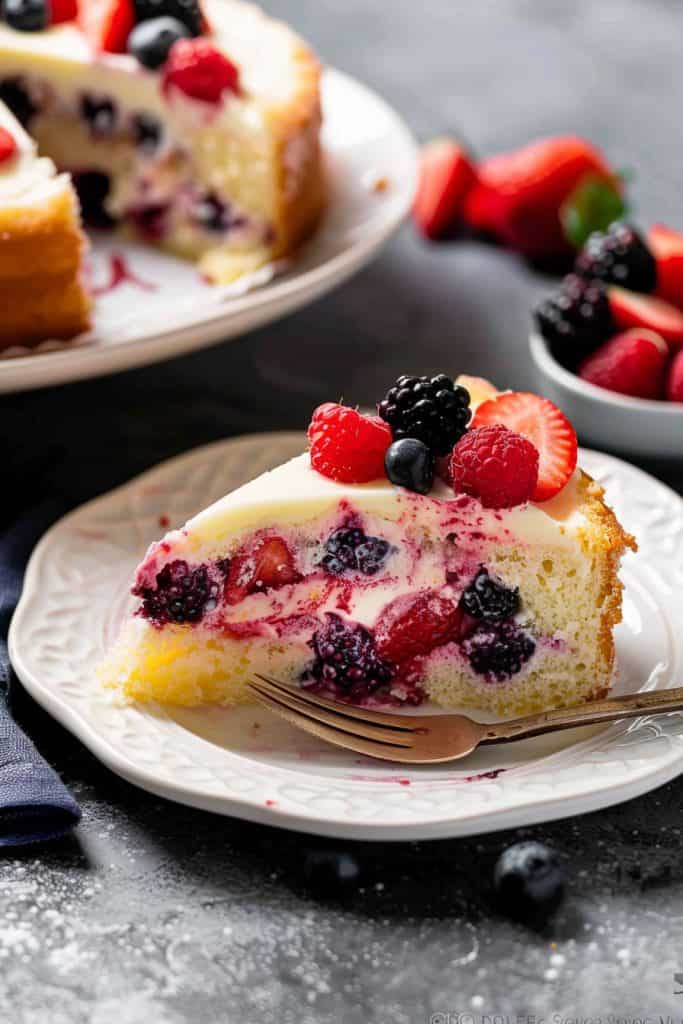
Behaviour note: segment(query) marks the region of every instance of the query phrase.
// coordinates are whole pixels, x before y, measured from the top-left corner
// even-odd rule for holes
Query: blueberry
[[[345,851],[319,849],[306,851],[303,860],[303,875],[306,886],[313,895],[325,898],[340,898],[354,891],[361,876],[360,864],[353,855]]]
[[[385,458],[385,467],[389,480],[393,483],[420,494],[427,494],[431,488],[433,482],[434,468],[433,458],[427,445],[421,441],[413,438],[405,438],[392,443],[387,450]]]
[[[187,28],[190,35],[195,37],[202,34],[202,17],[198,0],[134,0],[135,17],[136,23],[167,17],[172,18],[180,22]]]
[[[483,567],[477,574],[472,582],[463,592],[460,603],[462,608],[471,616],[476,619],[491,621],[499,621],[512,617],[519,611],[520,601],[518,588],[508,588],[503,583],[489,575]]]
[[[81,97],[80,106],[81,117],[86,121],[93,136],[103,138],[113,135],[116,126],[117,114],[114,103],[108,99],[97,98],[89,94],[85,94]]]
[[[48,6],[46,0],[5,0],[3,9],[4,19],[11,28],[21,31],[30,32],[41,31],[47,27],[49,20]]]
[[[129,36],[127,46],[128,52],[134,56],[142,66],[155,70],[163,65],[173,44],[180,39],[191,37],[191,31],[175,17],[164,16],[141,22],[135,26]]]
[[[156,152],[159,147],[163,133],[163,128],[161,122],[150,114],[140,113],[134,116],[132,124],[135,141],[136,146],[145,153],[150,155]]]
[[[553,849],[533,840],[514,844],[503,852],[494,868],[494,885],[501,908],[512,916],[524,919],[541,912],[548,913],[558,906],[564,891],[565,873],[557,854]]]

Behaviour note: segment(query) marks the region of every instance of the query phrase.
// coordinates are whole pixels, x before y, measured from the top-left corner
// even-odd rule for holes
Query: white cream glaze
[[[56,168],[50,159],[37,156],[35,144],[5,105],[0,102],[0,127],[4,128],[14,139],[17,144],[17,149],[13,157],[0,163],[0,205],[16,206],[18,202],[26,200],[36,202],[69,187],[68,177],[64,175],[57,175]]]

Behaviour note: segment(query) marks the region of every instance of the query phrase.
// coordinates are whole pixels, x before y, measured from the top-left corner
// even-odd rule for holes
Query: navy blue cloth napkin
[[[46,528],[57,516],[61,509],[54,500],[45,500],[33,510],[0,533],[0,847],[32,843],[62,836],[77,824],[81,815],[80,808],[56,774],[13,720],[10,709],[12,673],[7,650],[7,633],[12,614],[20,595],[25,566],[31,550]]]

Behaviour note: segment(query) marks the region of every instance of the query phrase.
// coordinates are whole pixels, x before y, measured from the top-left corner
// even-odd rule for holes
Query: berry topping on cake
[[[388,426],[375,416],[366,416],[349,407],[333,403],[324,403],[315,410],[308,429],[311,463],[314,469],[323,475],[338,481],[348,483],[363,483],[383,477],[385,453],[391,442],[391,432]]]
[[[485,677],[489,682],[506,680],[517,674],[533,655],[536,648],[536,643],[529,633],[510,621],[502,621],[481,626],[462,642],[462,649],[475,672]]]
[[[163,16],[173,18],[185,25],[190,36],[198,36],[202,34],[203,21],[199,3],[195,0],[133,0],[135,15],[137,23],[157,19]]]
[[[547,341],[561,345],[562,354],[579,357],[585,354],[614,332],[614,324],[605,285],[598,280],[586,280],[573,273],[564,278],[559,294],[545,300],[538,305],[534,315],[540,331]]]
[[[327,572],[336,575],[357,571],[367,576],[375,575],[383,568],[392,546],[384,539],[367,535],[358,527],[349,527],[336,530],[328,539],[325,546],[325,553],[319,562]]]
[[[445,374],[438,374],[432,377],[401,376],[379,404],[378,409],[381,418],[390,425],[393,439],[414,438],[422,441],[435,456],[446,455],[465,432],[471,415],[469,393]]]
[[[161,626],[169,622],[180,624],[198,622],[205,612],[215,607],[219,591],[218,584],[211,581],[207,567],[203,565],[191,567],[183,560],[176,560],[167,564],[155,577],[156,587],[136,586],[131,593],[142,598],[140,614],[152,621],[154,625]]]
[[[140,22],[132,31],[128,39],[127,47],[129,52],[145,67],[152,69],[158,68],[166,62],[170,50],[174,43],[183,38],[189,38],[191,34],[189,29],[181,22],[175,18],[165,16]]]
[[[471,404],[479,404],[490,397],[494,397],[498,392],[496,387],[488,380],[481,377],[463,374],[461,374],[456,378],[455,383],[468,391]]]
[[[455,603],[434,591],[427,590],[418,594],[399,597],[390,603],[382,612],[375,628],[377,650],[382,657],[393,664],[401,665],[417,657],[429,654],[436,648],[455,640],[459,637],[463,614]]]
[[[563,413],[549,400],[530,393],[506,392],[484,403],[477,409],[472,426],[477,427],[500,423],[526,438],[536,448],[539,457],[538,482],[531,497],[534,502],[545,501],[557,494],[567,483],[576,468],[578,447],[575,430]]]
[[[494,872],[494,885],[501,909],[515,918],[523,920],[534,918],[540,911],[545,915],[555,909],[561,900],[564,891],[565,873],[555,850],[535,841],[518,842],[505,850],[497,862]]]
[[[225,586],[225,598],[228,604],[237,604],[250,594],[267,591],[298,582],[302,578],[295,565],[294,558],[285,541],[280,537],[276,536],[258,540],[237,552],[229,564]]]
[[[13,135],[4,128],[0,127],[0,165],[4,164],[14,156],[17,150],[17,144]]]
[[[672,346],[677,347],[683,345],[683,311],[664,300],[651,295],[645,295],[629,291],[621,287],[613,286],[608,289],[610,306],[615,323],[621,328],[640,327],[648,328],[659,334]]]
[[[78,12],[78,0],[50,0],[50,24],[54,25],[68,22],[76,20]]]
[[[419,494],[427,494],[432,486],[434,474],[434,459],[427,445],[423,442],[414,438],[404,438],[392,443],[387,450],[385,458],[385,468],[388,479],[397,486],[402,486]]]
[[[674,356],[670,366],[666,383],[666,396],[669,401],[678,402],[683,402],[683,349]]]
[[[456,445],[451,456],[451,478],[453,489],[457,492],[477,497],[486,508],[511,508],[529,501],[534,494],[537,486],[539,466],[539,455],[533,443],[495,420],[491,425],[478,426],[475,418],[475,429],[471,429]]]
[[[81,98],[80,103],[80,115],[86,122],[93,137],[98,138],[105,138],[114,134],[117,122],[117,109],[111,100],[85,93]]]
[[[394,670],[378,653],[372,634],[364,627],[356,623],[346,622],[335,613],[327,612],[326,625],[314,633],[310,645],[314,650],[315,658],[304,674],[302,681],[304,685],[314,682],[334,686],[343,694],[354,695],[369,694],[392,681]]]
[[[615,186],[613,173],[600,153],[587,141],[572,135],[542,139],[514,152],[499,154],[482,161],[477,167],[477,180],[465,200],[465,217],[475,229],[494,235],[506,244],[531,258],[549,257],[571,251],[562,220],[562,207],[579,184],[590,178]]]
[[[163,127],[161,122],[150,114],[140,113],[133,118],[132,124],[135,137],[136,146],[146,154],[151,155],[157,151],[161,142],[163,135]]]
[[[10,27],[19,31],[32,32],[40,31],[46,28],[49,22],[49,13],[47,0],[4,0],[2,11],[4,19]]]
[[[656,260],[657,272],[657,280],[656,295],[673,304],[683,308],[683,233],[674,230],[662,224],[654,224],[648,232],[648,242]]]
[[[212,104],[219,104],[225,92],[240,93],[239,72],[235,65],[208,40],[204,38],[180,40],[172,46],[166,63],[162,88],[167,92],[174,87],[189,97]]]
[[[587,279],[599,279],[609,283],[620,285],[638,292],[648,293],[655,289],[657,281],[657,268],[655,258],[647,245],[636,230],[629,225],[621,222],[614,222],[606,232],[593,232],[576,259],[574,269],[576,274]]]
[[[656,399],[662,397],[666,367],[669,356],[669,347],[662,337],[654,332],[643,328],[633,328],[610,339],[584,360],[578,371],[581,378],[595,385],[626,395],[648,399]]]
[[[480,620],[499,621],[513,617],[519,611],[520,605],[519,588],[509,588],[499,580],[491,576],[483,567],[477,574],[474,580],[464,591],[461,597],[460,606],[471,617]]]
[[[434,239],[441,237],[461,218],[464,206],[465,197],[475,181],[476,173],[464,149],[456,142],[447,138],[439,138],[426,144],[421,151],[419,183],[413,206],[413,217],[419,229],[427,238]]]
[[[125,53],[128,39],[135,24],[135,16],[132,0],[79,0],[78,15],[78,22],[82,31],[96,52]]]

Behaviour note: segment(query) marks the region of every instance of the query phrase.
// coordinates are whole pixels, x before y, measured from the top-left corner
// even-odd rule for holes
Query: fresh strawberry
[[[666,396],[669,401],[683,403],[683,349],[677,352],[672,361],[669,369],[666,384]]]
[[[308,431],[312,467],[323,475],[335,480],[348,483],[362,483],[385,477],[384,459],[387,449],[392,442],[391,428],[377,416],[364,416],[354,409],[334,403],[324,403],[315,410]]]
[[[535,492],[538,480],[539,454],[533,444],[526,438],[499,423],[488,425],[469,430],[454,447],[451,458],[451,483],[456,493],[464,493],[477,497],[486,508],[511,508],[529,501]]]
[[[285,542],[280,536],[265,538],[241,550],[231,559],[225,587],[226,601],[230,604],[237,604],[250,594],[280,587],[296,582],[301,578],[295,567],[293,555]]]
[[[54,25],[75,20],[78,14],[78,0],[50,0],[49,6],[50,10],[50,24]]]
[[[549,400],[530,393],[505,392],[479,406],[471,424],[473,428],[500,423],[529,440],[539,453],[539,469],[537,485],[531,497],[533,501],[542,502],[554,496],[565,486],[575,469],[577,461],[577,438],[573,426],[560,410]]]
[[[132,0],[78,0],[77,20],[80,27],[93,48],[97,52],[125,53],[128,37],[135,24],[135,16]]]
[[[209,103],[216,104],[220,102],[225,91],[240,94],[239,72],[236,66],[207,39],[201,38],[181,39],[174,43],[169,53],[164,70],[163,89],[167,92],[171,87],[175,87],[190,97]]]
[[[656,399],[662,396],[666,364],[669,357],[669,347],[661,336],[650,330],[642,328],[633,328],[615,336],[603,344],[580,364],[578,373],[581,378],[593,384],[621,394],[648,399]]]
[[[654,224],[648,232],[648,242],[656,261],[657,273],[656,294],[661,298],[683,309],[683,233],[671,229],[662,224]]]
[[[617,326],[624,329],[635,327],[647,328],[659,334],[673,348],[683,347],[683,311],[665,300],[649,295],[629,291],[617,286],[612,286],[607,290],[613,319]]]
[[[424,236],[430,239],[437,239],[458,222],[462,215],[466,195],[474,183],[476,173],[464,149],[450,138],[439,138],[428,143],[422,148],[418,187],[413,206],[413,219]]]
[[[0,126],[0,164],[12,158],[17,150],[17,144],[15,139],[10,132]]]
[[[532,258],[550,257],[571,251],[561,220],[561,210],[564,203],[583,179],[602,180],[618,189],[616,178],[603,156],[588,141],[572,136],[556,136],[534,142],[517,151],[497,155],[484,160],[478,165],[476,183],[465,199],[465,219],[474,229],[492,234],[509,246]]]
[[[426,655],[436,648],[458,638],[463,617],[463,613],[457,604],[434,591],[421,591],[417,596],[405,595],[394,600],[383,610],[375,628],[375,638],[377,650],[381,657],[395,664],[401,664],[421,655]]]

